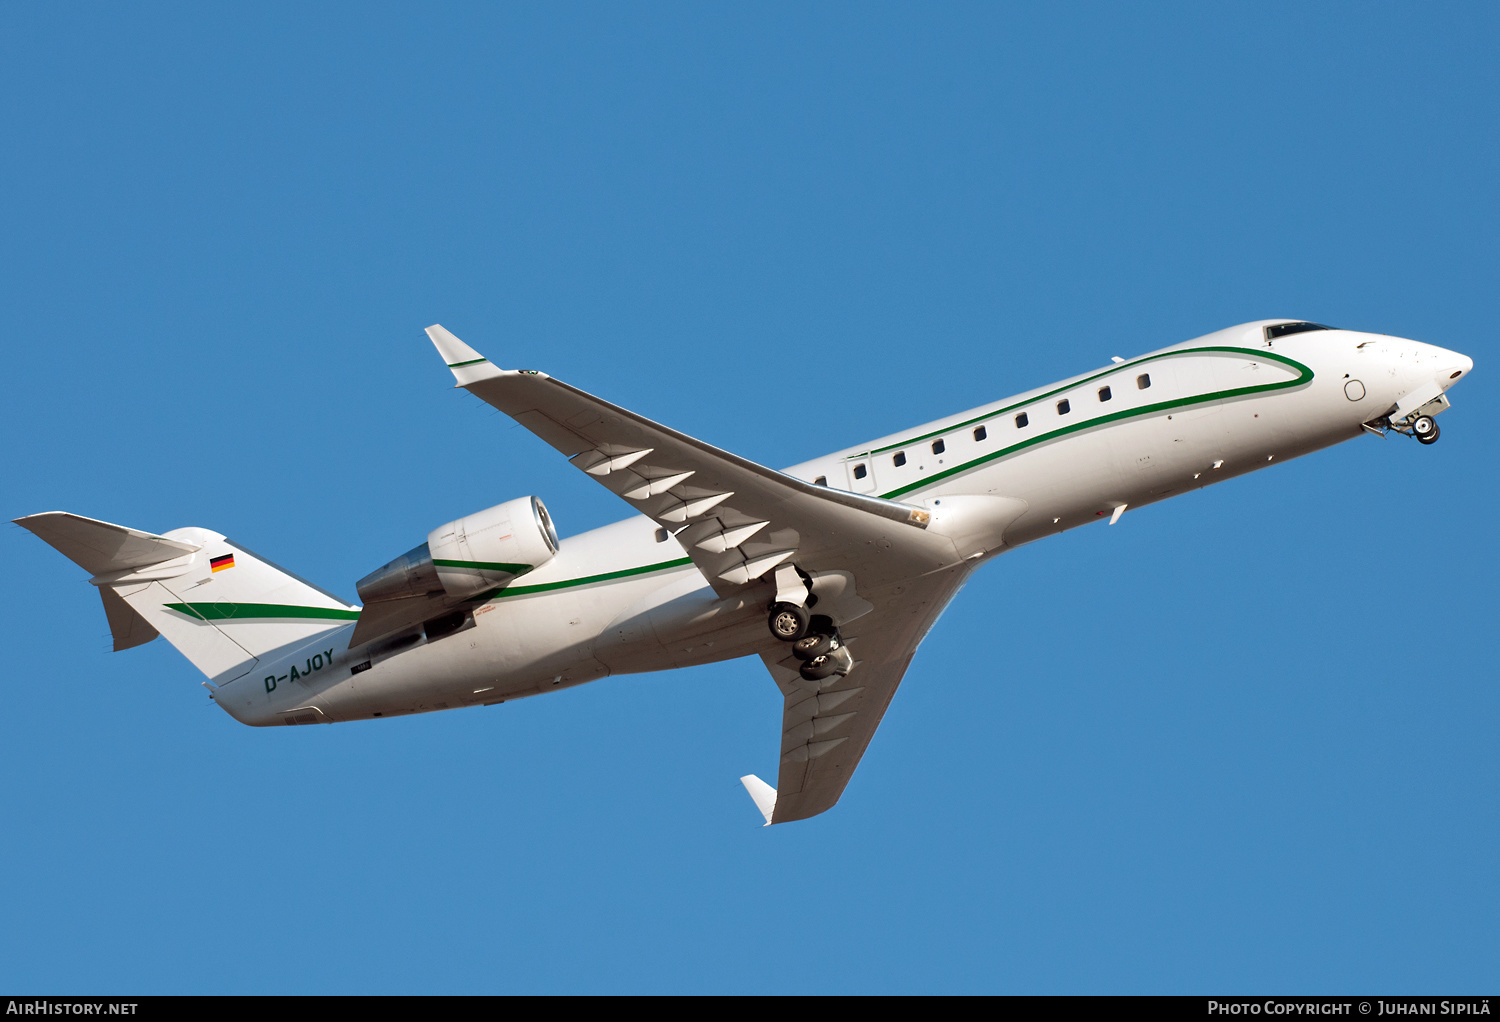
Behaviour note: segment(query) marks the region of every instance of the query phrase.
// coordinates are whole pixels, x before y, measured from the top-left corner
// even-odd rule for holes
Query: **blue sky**
[[[758,661],[622,678],[496,707],[325,728],[245,729],[212,706],[191,667],[163,642],[113,655],[99,602],[78,570],[22,529],[0,530],[9,576],[0,744],[0,987],[76,992],[1487,992],[1497,976],[1500,702],[1490,650],[1496,612],[1494,314],[1500,14],[1493,5],[361,5],[9,5],[0,12],[0,304],[8,338],[2,479],[6,518],[58,508],[154,531],[209,526],[352,599],[354,581],[448,520],[528,492],[545,498],[565,535],[624,517],[624,505],[503,417],[452,387],[420,328],[437,320],[501,363],[538,368],[740,454],[778,467],[1244,320],[1287,315],[1432,341],[1476,359],[1434,446],[1368,438],[1013,552],[978,574],[929,636],[841,805],[813,821],[765,830],[736,777],[774,774],[780,698]]]

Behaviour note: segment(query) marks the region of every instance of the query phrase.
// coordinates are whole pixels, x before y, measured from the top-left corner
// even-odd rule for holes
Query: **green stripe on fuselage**
[[[1169,352],[1135,360],[1072,383],[950,426],[898,443],[884,446],[862,455],[846,458],[846,462],[894,450],[989,420],[1017,409],[1029,408],[1039,402],[1107,376],[1154,360],[1180,355],[1208,352],[1229,352],[1282,363],[1298,371],[1298,377],[1294,379],[1217,391],[1159,402],[1092,418],[1034,436],[882,494],[883,498],[890,499],[931,486],[934,482],[966,472],[979,466],[1055,438],[1110,423],[1197,404],[1298,387],[1308,383],[1315,377],[1312,369],[1289,358],[1264,351],[1232,347],[1208,347]]]
[[[1028,407],[1036,403],[1110,375],[1156,360],[1184,355],[1208,352],[1224,352],[1247,355],[1283,363],[1297,370],[1300,378],[1292,381],[1283,381],[1179,400],[1184,404],[1236,395],[1294,387],[1311,381],[1314,374],[1310,368],[1289,358],[1267,351],[1228,346],[1212,346],[1164,352],[1121,363],[1095,374],[945,427],[856,455],[847,456],[844,460],[849,461],[890,451],[984,422],[1009,412]],[[1154,405],[1136,411],[1145,412],[1160,407]]]
[[[626,577],[691,565],[692,561],[687,557],[681,558],[633,568],[629,568],[573,579],[522,586],[508,586],[492,594],[489,598],[496,599],[549,591],[614,580]]]

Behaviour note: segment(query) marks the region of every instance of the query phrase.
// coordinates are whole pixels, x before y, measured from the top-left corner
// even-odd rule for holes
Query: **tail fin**
[[[147,642],[161,634],[210,679],[223,683],[249,672],[264,654],[303,644],[315,635],[348,626],[359,617],[359,609],[209,530],[188,527],[159,536],[62,512],[49,512],[15,520],[89,572],[102,597],[117,651]]]

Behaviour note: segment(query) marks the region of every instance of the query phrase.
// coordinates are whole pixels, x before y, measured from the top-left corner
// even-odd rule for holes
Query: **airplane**
[[[604,678],[759,655],[784,697],[777,786],[750,774],[740,779],[768,825],[814,817],[837,804],[927,631],[976,567],[1015,547],[1209,485],[1369,433],[1435,443],[1448,389],[1473,368],[1471,358],[1427,343],[1294,320],[1265,320],[1235,326],[777,471],[697,440],[534,370],[502,370],[438,324],[425,331],[460,387],[503,411],[627,503],[632,517],[561,541],[543,501],[526,495],[439,526],[420,543],[355,584],[362,605],[353,605],[211,530],[187,527],[157,535],[58,511],[15,519],[88,572],[102,599],[117,651],[163,636],[205,674],[211,697],[234,719],[251,726],[335,723],[500,703]]]

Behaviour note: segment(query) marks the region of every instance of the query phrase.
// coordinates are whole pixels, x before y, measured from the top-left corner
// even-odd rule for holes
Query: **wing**
[[[837,675],[821,683],[802,680],[795,657],[768,653],[762,656],[784,697],[780,766],[771,823],[789,822],[815,816],[836,804],[865,751],[923,637],[967,578],[968,566],[958,566],[899,587],[900,591],[877,596],[875,609],[842,629],[857,666],[846,678]]]
[[[439,325],[427,331],[461,386],[516,420],[633,507],[674,533],[715,591],[725,596],[788,565],[811,575],[821,572],[851,572],[861,594],[948,567],[958,560],[952,540],[926,531],[930,513],[910,505],[816,485],[765,467],[671,429],[535,371],[500,370]],[[779,588],[796,580],[784,571],[777,580]]]
[[[537,372],[500,370],[439,325],[427,331],[461,386],[518,421],[636,509],[673,532],[715,591],[726,597],[774,573],[777,599],[818,597],[817,610],[835,619],[855,663],[852,671],[817,682],[804,681],[786,646],[763,656],[784,697],[782,756],[770,824],[804,819],[835,805],[870,741],[923,636],[971,570],[952,539],[928,529],[932,515],[913,506],[812,484],[706,444]],[[767,803],[768,786],[753,777],[747,789]]]

